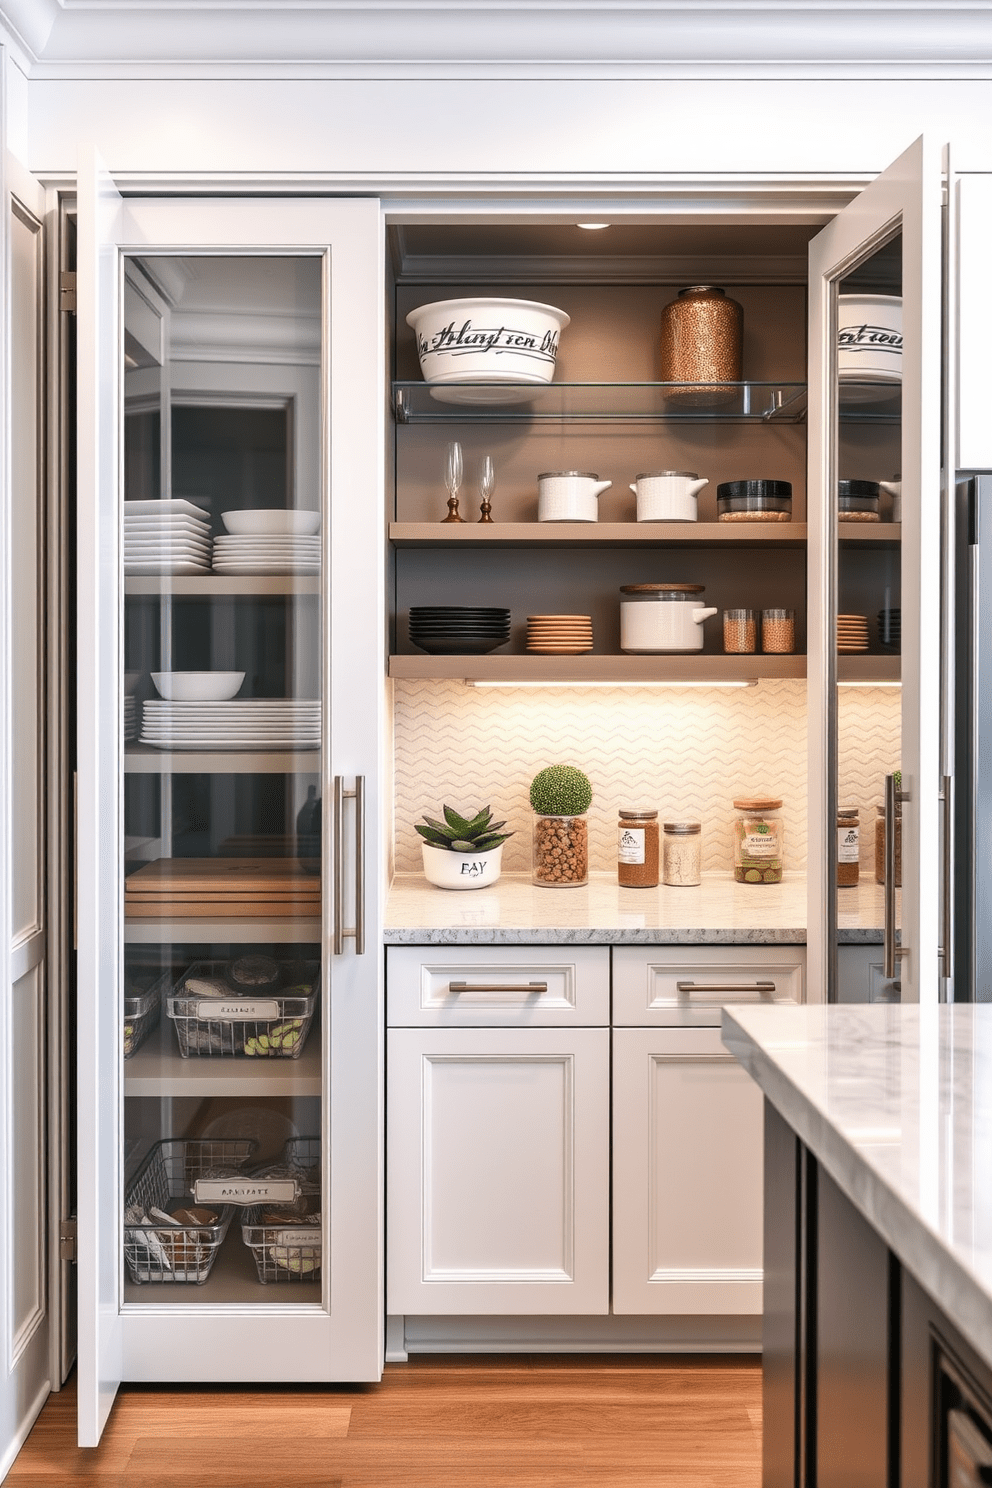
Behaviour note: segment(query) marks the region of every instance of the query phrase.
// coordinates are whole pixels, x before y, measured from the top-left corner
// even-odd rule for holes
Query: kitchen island
[[[765,1094],[764,1488],[810,1480],[821,1488],[862,1483],[918,1488],[928,1484],[992,1482],[992,1007],[797,1007],[724,1009],[723,1040]]]

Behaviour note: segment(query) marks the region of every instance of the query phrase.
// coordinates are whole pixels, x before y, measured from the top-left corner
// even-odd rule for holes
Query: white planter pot
[[[455,890],[466,890],[482,888],[494,883],[500,877],[503,843],[487,852],[478,854],[449,851],[421,842],[425,878],[432,884],[440,888]]]
[[[509,298],[477,297],[429,303],[409,313],[406,319],[416,335],[422,373],[429,383],[497,382],[535,384],[550,383],[554,373],[560,332],[569,324],[570,316],[550,305]]]

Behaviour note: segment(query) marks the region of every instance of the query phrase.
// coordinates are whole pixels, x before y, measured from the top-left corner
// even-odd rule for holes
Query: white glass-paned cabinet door
[[[833,999],[837,994],[837,949],[848,925],[872,925],[887,937],[890,981],[874,978],[862,995],[921,1002],[937,999],[939,987],[940,859],[941,412],[942,323],[942,170],[940,152],[920,139],[867,188],[810,243],[809,418],[809,996]],[[884,778],[866,780],[857,772],[861,737],[889,716],[890,793],[902,796],[886,811]],[[861,819],[860,883],[851,887],[839,858],[840,811],[856,807]],[[881,525],[855,523],[840,503],[857,506],[863,482],[881,483]],[[873,848],[879,833],[879,875]]]
[[[377,853],[382,708],[382,228],[376,201],[122,199],[93,164],[81,173],[78,216],[79,458],[79,997],[80,1443],[96,1443],[120,1380],[376,1380],[382,1370],[382,1007]]]

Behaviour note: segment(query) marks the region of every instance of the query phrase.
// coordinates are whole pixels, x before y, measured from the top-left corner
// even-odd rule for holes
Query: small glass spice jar
[[[780,654],[793,653],[795,649],[795,613],[793,609],[763,609],[761,624],[763,652],[767,654]]]
[[[837,808],[837,887],[857,886],[859,881],[860,849],[860,826],[859,809],[855,808]]]
[[[663,849],[663,883],[668,886],[698,886],[701,882],[701,825],[695,822],[665,822],[664,826]]]
[[[783,880],[783,821],[781,815],[782,800],[763,796],[734,799],[733,804],[737,813],[734,825],[734,877],[738,883],[777,883]]]
[[[875,872],[875,879],[878,884],[885,884],[885,836],[886,814],[884,805],[876,805],[876,812],[874,850]],[[902,816],[900,807],[897,803],[895,827],[895,887],[901,887],[902,847]]]
[[[724,611],[723,633],[724,649],[725,654],[754,654],[757,649],[757,628],[758,612],[750,609],[730,609]]]
[[[656,810],[644,808],[631,808],[619,810],[618,835],[618,884],[627,887],[657,887],[659,883],[659,829]]]

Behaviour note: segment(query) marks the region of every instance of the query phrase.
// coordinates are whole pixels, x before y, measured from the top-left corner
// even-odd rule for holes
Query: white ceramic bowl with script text
[[[550,383],[554,375],[560,335],[571,319],[565,312],[546,304],[509,298],[475,297],[430,303],[410,312],[406,318],[416,337],[422,374],[428,383],[456,394],[462,386],[469,401],[501,401],[500,384],[511,399],[516,388]],[[487,388],[478,387],[474,397],[471,385],[488,384]]]

